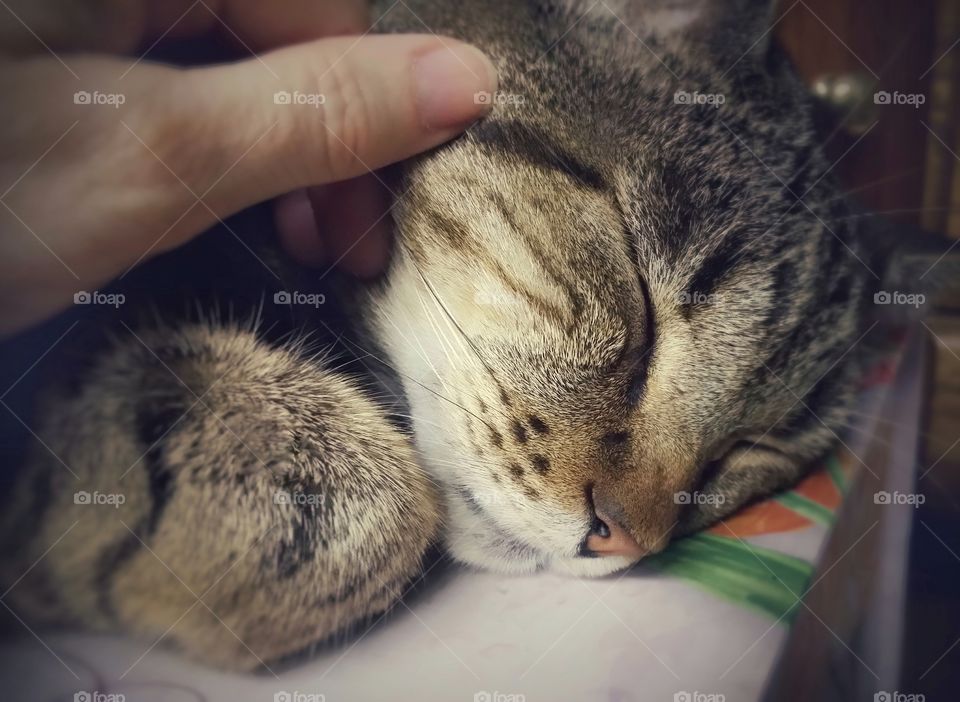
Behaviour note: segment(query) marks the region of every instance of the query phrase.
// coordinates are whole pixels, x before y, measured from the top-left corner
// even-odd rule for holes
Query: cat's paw
[[[422,555],[436,536],[440,517],[433,487],[418,466],[409,437],[390,423],[385,410],[349,379],[303,358],[296,350],[270,347],[245,330],[197,326],[123,342],[101,359],[77,394],[59,400],[47,417],[50,436],[70,435],[51,447],[77,474],[81,482],[56,480],[47,519],[30,549],[40,553],[75,520],[76,525],[27,578],[39,577],[56,591],[58,617],[103,629],[122,628],[150,642],[163,638],[195,658],[223,667],[247,669],[281,658],[367,622],[390,607],[420,570]],[[125,500],[108,508],[75,501],[77,488],[89,494],[122,494]],[[69,478],[61,468],[41,465],[33,468]],[[25,581],[14,590],[29,600],[31,588]],[[49,454],[38,452],[38,462],[49,461]]]

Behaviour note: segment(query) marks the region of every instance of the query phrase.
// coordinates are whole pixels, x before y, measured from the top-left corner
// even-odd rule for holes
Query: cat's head
[[[583,575],[611,572],[663,547],[676,531],[694,527],[797,478],[801,466],[827,449],[844,420],[866,313],[881,272],[850,226],[814,137],[806,94],[777,53],[764,46],[764,27],[733,12],[713,17],[711,3],[647,3],[650,15],[628,3],[589,4],[536,2],[510,4],[471,2],[449,15],[434,2],[412,3],[417,19],[390,18],[393,28],[428,27],[477,42],[495,58],[502,85],[492,115],[461,138],[408,166],[396,208],[397,244],[388,276],[372,295],[366,313],[403,380],[422,462],[443,487],[448,503],[447,544],[455,558],[506,572],[552,567]]]

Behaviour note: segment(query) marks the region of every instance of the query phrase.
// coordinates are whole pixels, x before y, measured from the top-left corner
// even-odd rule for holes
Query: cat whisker
[[[408,252],[410,258],[422,281],[448,319],[490,376],[496,384],[498,383],[496,375],[492,368],[480,352],[476,345],[440,298],[432,284],[431,284],[413,258]],[[500,415],[506,418],[505,413]]]
[[[403,373],[395,367],[376,355],[369,352],[358,345],[354,342],[344,338],[343,341],[368,356],[374,359],[400,377],[404,378],[413,383],[442,400],[460,409],[469,415],[473,417],[492,430],[494,429],[488,422],[457,402],[437,392],[423,383]],[[321,324],[329,330],[329,326],[320,319]]]
[[[913,168],[857,186],[820,201],[819,205],[822,207],[840,201],[848,200],[850,196],[889,182],[902,179],[917,173],[919,169]],[[799,204],[804,203],[803,199],[808,193],[804,193],[801,197],[797,198],[777,220],[765,230],[764,236],[771,231],[792,212]],[[737,261],[746,253],[745,249],[736,257]],[[830,221],[845,221],[842,217]]]
[[[866,428],[861,425],[836,420],[830,424],[835,428],[871,436],[874,440],[878,441],[885,446],[891,446],[890,441],[882,437],[869,429]]]
[[[447,357],[447,361],[454,370],[459,370],[451,357],[447,347],[450,341],[439,327],[433,317],[433,312],[428,309],[419,290],[416,290],[417,298],[420,302],[420,306],[427,317],[427,321],[430,323],[430,327],[436,337],[441,349],[443,350],[443,355]]]
[[[473,399],[480,404],[482,404],[479,398],[474,394],[469,392],[458,386],[454,385],[449,381],[445,381],[440,376],[434,367],[425,356],[425,351],[420,354],[427,362],[444,387],[445,392],[449,392],[451,385],[455,391]],[[410,343],[406,336],[389,316],[385,312],[378,304],[378,308],[381,313],[381,317],[386,319],[403,338],[408,343]],[[423,348],[416,336],[413,335],[422,352]]]
[[[431,458],[430,463],[439,465],[443,465],[458,468],[465,465],[480,468],[502,468],[500,464],[489,462],[482,462],[471,459],[466,459],[457,461],[440,458]],[[430,442],[422,442],[425,443],[432,443]]]
[[[865,218],[905,214],[914,214],[938,212],[950,213],[955,212],[960,212],[960,207],[933,207],[929,208],[905,208],[875,211],[858,213],[843,217],[836,218],[830,221],[840,222]]]
[[[423,310],[443,350],[448,362],[455,370],[459,370],[449,352],[447,346],[449,345],[451,350],[453,350],[453,346],[442,329],[440,329],[434,318],[433,313],[428,307],[419,290],[416,290],[417,296]],[[456,354],[454,349],[454,355]]]
[[[879,423],[892,427],[902,428],[911,430],[916,428],[914,424],[909,422],[901,422],[887,419],[877,414],[866,413],[848,409],[848,413],[867,419],[873,420]],[[932,436],[932,433],[924,431],[918,431],[918,436],[928,438]]]
[[[444,380],[440,375],[430,358],[415,331],[412,324],[408,324],[408,330],[416,343],[416,345],[419,349],[421,358],[423,359],[437,378],[446,393],[450,391]],[[399,333],[399,329],[391,318],[390,322]],[[404,309],[404,315],[408,314],[408,310]]]
[[[503,464],[493,461],[487,461],[475,456],[469,456],[456,460],[440,458],[431,458],[431,463],[435,463],[455,467],[466,465],[482,468],[502,468]],[[421,436],[417,436],[417,443],[429,446],[436,446],[444,448],[451,448],[450,444],[440,441]],[[445,429],[442,426],[424,419],[409,415],[398,414],[395,416],[402,416],[413,421],[422,421],[441,429]]]
[[[850,196],[889,182],[900,180],[919,173],[919,169],[915,168],[911,168],[892,175],[877,179],[839,193],[832,197],[822,200],[823,204],[830,204],[837,201],[846,199]]]
[[[456,338],[461,350],[464,354],[469,354],[471,350],[470,345],[464,342],[469,342],[468,337],[447,307],[440,298],[436,291],[416,264],[414,263],[422,280],[430,293],[433,300],[443,314],[442,316],[446,324],[454,334],[454,338]],[[473,348],[474,353],[479,357],[479,352]]]
[[[374,304],[380,313],[380,317],[387,320],[394,328],[401,337],[408,343],[410,343],[406,336],[386,312],[380,303],[375,301]],[[465,396],[471,398],[479,404],[483,404],[479,397],[475,394],[465,390],[463,388],[453,385],[454,389]],[[508,416],[500,410],[492,407],[492,411],[499,415],[502,419],[509,420]],[[482,358],[478,356],[479,361],[486,366]],[[442,303],[438,300],[438,304],[444,309]],[[462,335],[462,330],[458,328],[458,332]],[[493,372],[487,367],[488,372]],[[453,384],[448,381],[451,386]],[[445,389],[447,389],[445,383]]]

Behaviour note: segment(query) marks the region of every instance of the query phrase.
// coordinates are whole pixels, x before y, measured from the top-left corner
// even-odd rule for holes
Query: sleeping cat
[[[749,4],[712,1],[409,0],[383,8],[377,31],[433,31],[473,41],[494,58],[501,78],[494,111],[460,138],[403,166],[396,182],[395,243],[388,273],[372,285],[340,283],[338,303],[352,324],[340,341],[369,372],[349,374],[298,335],[282,337],[258,325],[219,320],[120,326],[74,385],[52,386],[36,417],[37,434],[46,440],[31,451],[7,533],[21,533],[3,570],[14,608],[26,621],[71,623],[170,641],[200,660],[243,669],[283,657],[387,611],[421,569],[424,552],[438,540],[456,561],[496,571],[524,573],[546,568],[585,577],[618,571],[754,499],[790,485],[831,446],[848,418],[875,292],[889,267],[878,241],[857,228],[817,146],[809,98],[777,48],[767,43],[766,13]],[[299,318],[300,331],[329,330],[328,303]],[[237,277],[236,286],[269,296],[271,282]]]

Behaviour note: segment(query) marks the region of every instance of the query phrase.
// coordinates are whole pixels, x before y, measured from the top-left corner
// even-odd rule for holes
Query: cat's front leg
[[[54,393],[38,415],[38,433],[47,446],[36,446],[24,476],[16,516],[21,536],[3,572],[6,587],[27,572],[11,591],[10,602],[26,621],[73,622],[96,629],[129,631],[149,643],[163,638],[195,658],[229,668],[250,668],[288,655],[369,621],[390,607],[421,569],[421,558],[439,529],[439,509],[432,487],[416,463],[410,438],[390,423],[384,410],[351,380],[307,359],[295,349],[271,347],[248,330],[225,326],[192,325],[173,330],[130,333],[101,355],[77,388]]]

